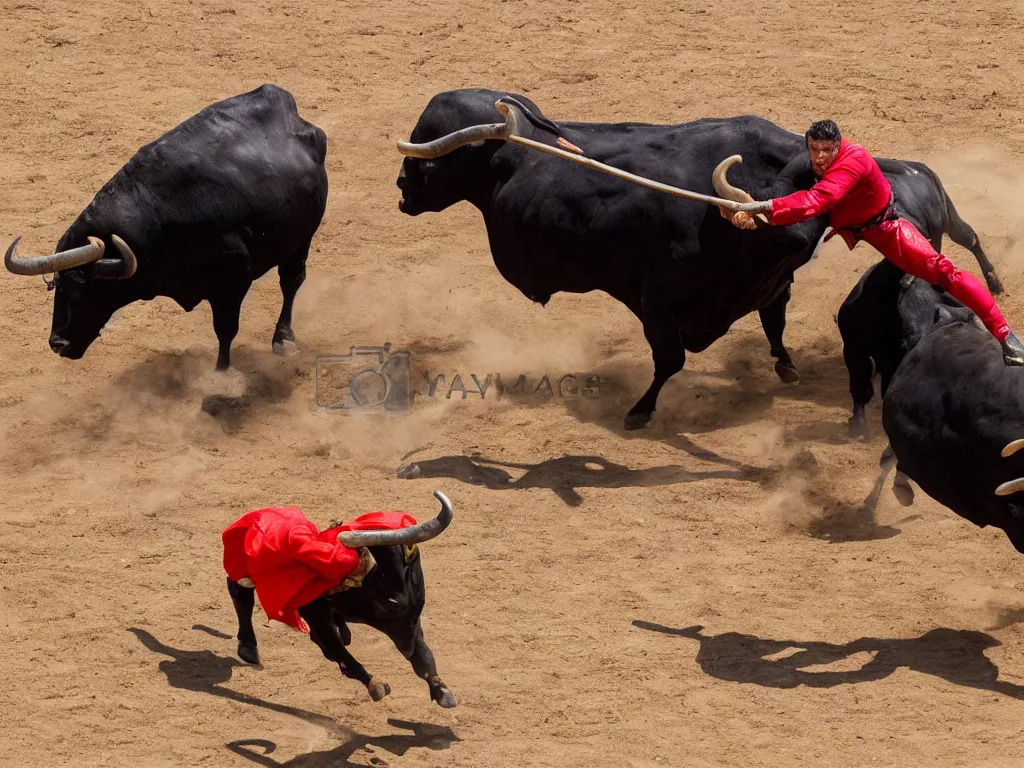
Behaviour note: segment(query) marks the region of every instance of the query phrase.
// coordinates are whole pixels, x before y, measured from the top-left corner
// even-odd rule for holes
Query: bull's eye
[[[405,560],[407,563],[412,561],[416,554],[418,545],[414,543],[415,544],[409,545],[403,545],[403,552]]]

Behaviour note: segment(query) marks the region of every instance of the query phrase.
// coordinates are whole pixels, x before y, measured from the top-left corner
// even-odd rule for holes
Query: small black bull
[[[888,261],[883,260],[868,269],[848,295],[841,306],[836,319],[843,342],[843,354],[849,377],[849,386],[853,404],[849,427],[850,437],[869,437],[869,430],[865,408],[874,396],[873,378],[877,374],[880,378],[880,394],[884,398],[895,373],[906,354],[933,328],[938,307],[958,310],[961,317],[971,316],[980,329],[985,326],[957,300],[938,287],[907,274]]]
[[[994,526],[1003,530],[1016,550],[1024,554],[1024,499],[1014,495],[1024,489],[1024,453],[1017,453],[1024,445],[1024,371],[1004,364],[1000,345],[969,310],[940,302],[931,308],[931,323],[918,325],[919,339],[903,358],[891,378],[882,402],[882,423],[889,442],[881,457],[879,475],[872,496],[875,501],[885,477],[894,466],[898,474],[892,491],[905,507],[913,503],[914,492],[907,479],[914,481],[928,496],[979,527]],[[874,503],[870,498],[864,511],[873,520]]]
[[[311,638],[328,660],[337,663],[344,676],[362,683],[374,701],[379,701],[392,692],[389,684],[370,675],[346,648],[353,640],[347,623],[365,624],[385,634],[411,664],[416,675],[427,682],[431,700],[445,708],[456,707],[456,699],[437,673],[434,657],[424,638],[420,619],[425,603],[425,587],[418,544],[434,538],[447,528],[453,518],[451,505],[445,494],[434,492],[442,506],[441,512],[432,520],[399,530],[340,531],[338,538],[347,548],[368,548],[376,564],[358,587],[340,587],[330,591],[299,609],[299,614],[309,627]],[[252,622],[255,594],[254,586],[248,578],[235,582],[228,578],[227,586],[238,620],[238,656],[248,663],[259,664],[256,634]]]
[[[276,85],[266,85],[208,106],[156,140],[142,147],[102,188],[61,237],[53,255],[29,258],[15,254],[20,237],[7,249],[5,267],[17,275],[56,275],[48,285],[55,294],[49,347],[62,357],[80,360],[116,310],[136,301],[168,296],[189,312],[205,299],[210,303],[219,347],[217,370],[230,368],[230,348],[238,330],[241,305],[252,283],[276,265],[284,301],[272,339],[273,351],[284,356],[296,350],[291,323],[294,298],[304,279],[309,246],[326,208],[328,184],[325,162],[328,141],[323,130],[299,117],[293,95]],[[118,256],[103,258],[112,247]]]
[[[814,179],[803,136],[755,116],[708,119],[673,125],[554,122],[524,96],[483,89],[465,89],[439,93],[432,97],[413,128],[397,182],[402,194],[400,209],[411,216],[440,211],[465,200],[481,211],[493,258],[501,275],[531,300],[544,305],[558,291],[581,293],[600,290],[626,305],[641,322],[654,359],[654,381],[627,414],[624,427],[635,430],[649,423],[662,386],[685,365],[686,352],[701,352],[723,336],[737,320],[757,310],[780,378],[793,383],[800,377],[782,340],[794,271],[811,259],[828,225],[828,215],[796,225],[746,232],[730,226],[712,205],[673,197],[506,141],[476,138],[480,126],[494,125],[498,103],[521,115],[519,136],[545,144],[582,148],[587,158],[676,187],[739,202],[780,196],[812,186]],[[922,164],[880,159],[879,164],[893,186],[898,214],[907,216],[935,244],[945,233],[974,251],[993,291],[999,292],[998,278],[972,232],[956,215],[938,179]],[[734,169],[741,189],[730,185],[725,176],[739,154],[744,162]]]

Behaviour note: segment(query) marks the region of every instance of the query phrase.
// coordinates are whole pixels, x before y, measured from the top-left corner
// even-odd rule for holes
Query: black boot
[[[1024,343],[1011,331],[1002,345],[1005,364],[1011,366],[1024,366]]]

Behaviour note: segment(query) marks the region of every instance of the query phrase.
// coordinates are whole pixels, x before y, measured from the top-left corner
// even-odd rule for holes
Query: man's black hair
[[[809,145],[810,140],[822,141],[839,142],[842,137],[838,126],[832,119],[824,119],[813,123],[805,134],[805,143]]]

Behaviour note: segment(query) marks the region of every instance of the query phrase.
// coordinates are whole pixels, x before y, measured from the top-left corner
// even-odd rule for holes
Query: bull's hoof
[[[458,705],[455,695],[445,687],[443,686],[439,688],[431,690],[431,699],[443,708],[454,708]]]
[[[272,345],[273,352],[279,356],[287,358],[293,356],[299,352],[299,347],[294,341],[287,339],[275,340]]]
[[[894,483],[892,490],[894,495],[899,503],[904,507],[908,507],[912,505],[914,501],[914,492],[911,486],[906,483]]]
[[[653,413],[631,413],[626,416],[623,427],[627,430],[636,430],[644,428],[650,424]]]
[[[257,647],[255,645],[241,644],[240,642],[237,652],[238,656],[244,661],[250,664],[257,665],[260,663]]]
[[[876,526],[875,511],[873,506],[865,502],[858,510],[857,527],[866,530],[872,529]]]
[[[373,701],[378,702],[391,693],[391,689],[389,684],[385,682],[380,682],[372,678],[367,688],[370,696]]]
[[[848,431],[849,437],[854,439],[861,438],[866,439],[870,437],[870,430],[866,418],[851,417],[848,422]]]
[[[998,277],[995,272],[985,273],[986,282],[991,293],[995,295],[1003,293],[1004,289],[1000,279]]]
[[[775,372],[784,383],[789,384],[794,384],[799,383],[800,377],[795,367],[792,363],[784,363],[778,360],[775,364]]]

